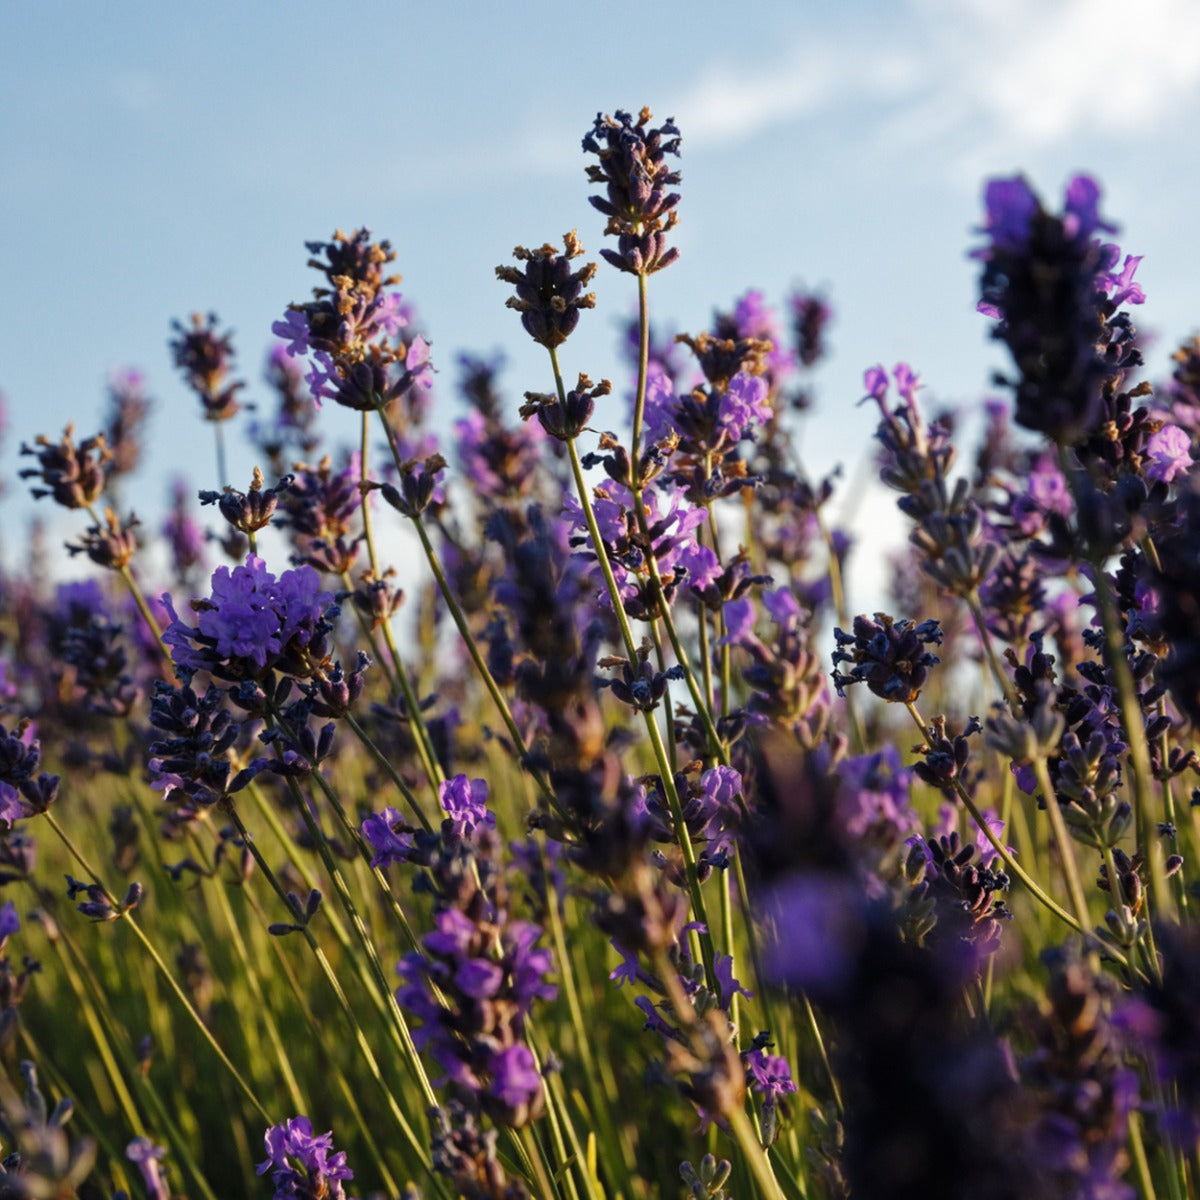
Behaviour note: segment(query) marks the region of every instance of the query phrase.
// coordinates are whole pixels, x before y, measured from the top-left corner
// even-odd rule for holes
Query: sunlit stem
[[[1091,923],[1086,898],[1082,888],[1072,842],[1050,778],[1045,755],[1038,755],[1033,762],[1039,786],[1042,790],[1049,822],[1058,850],[1068,894],[1081,924],[1086,928],[1091,928]]]
[[[121,913],[120,919],[131,929],[183,1008],[215,1053],[245,1097],[269,1125],[276,1123],[226,1053],[194,1007],[186,993],[168,968],[132,913],[127,911]],[[120,909],[119,903],[51,812],[47,811],[43,815],[69,854],[82,870],[101,890],[107,902],[116,910]]]
[[[1086,938],[1090,937],[1090,931],[1043,890],[1016,861],[988,824],[972,798],[958,778],[952,781],[953,789],[971,816],[980,832],[985,836],[1010,874],[1021,881],[1035,899],[1061,920]],[[926,739],[933,741],[934,731],[928,727],[913,703],[907,702],[906,707],[914,723]],[[1122,966],[1130,966],[1124,956],[1113,946],[1106,944],[1104,948],[1106,954]]]

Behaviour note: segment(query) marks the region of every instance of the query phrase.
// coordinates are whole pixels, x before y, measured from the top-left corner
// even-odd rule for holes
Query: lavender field
[[[856,394],[829,396],[819,378],[839,316],[836,278],[826,287],[712,297],[706,326],[675,329],[655,301],[668,275],[703,293],[705,267],[679,250],[691,193],[684,181],[688,128],[648,109],[580,114],[576,205],[496,267],[490,297],[532,371],[471,345],[471,328],[429,330],[403,282],[405,237],[348,224],[295,247],[309,287],[279,286],[275,323],[235,335],[217,312],[162,313],[166,350],[190,401],[170,418],[182,479],[169,508],[134,510],[153,395],[141,372],[115,372],[103,410],[19,444],[19,480],[64,530],[9,546],[0,605],[0,1197],[387,1198],[1066,1198],[1179,1200],[1200,1193],[1200,819],[1200,340],[1152,343],[1137,328],[1154,304],[1098,179],[1078,173],[1049,195],[1018,174],[983,179],[974,232],[945,248],[973,264],[977,321],[1001,355],[970,405],[941,405],[921,380],[937,363],[864,364]],[[633,314],[599,359],[575,351],[604,297]],[[829,409],[875,424],[872,444],[827,441]],[[888,514],[857,503],[867,474],[890,492]],[[889,553],[877,528],[896,517],[908,540]]]

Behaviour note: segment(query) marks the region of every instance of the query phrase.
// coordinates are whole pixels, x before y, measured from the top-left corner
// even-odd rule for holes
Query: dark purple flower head
[[[555,395],[530,392],[525,393],[526,402],[519,410],[523,419],[528,420],[535,415],[547,434],[559,441],[567,441],[578,436],[587,428],[594,412],[596,400],[611,394],[611,382],[602,379],[596,386],[586,374],[581,373],[574,388],[566,392],[565,404]]]
[[[543,1103],[542,1082],[522,1041],[526,1019],[537,1000],[554,998],[557,989],[546,980],[553,960],[549,951],[535,948],[542,931],[530,922],[507,920],[507,914],[471,915],[456,908],[443,908],[434,915],[435,929],[423,939],[424,952],[409,953],[396,967],[403,981],[396,998],[419,1022],[413,1033],[417,1048],[430,1047],[433,1057],[447,1074],[438,1084],[450,1083],[465,1097],[473,1098],[499,1122],[518,1127],[537,1116]]]
[[[573,272],[571,262],[584,253],[576,231],[564,234],[562,254],[549,242],[534,251],[518,245],[512,254],[524,266],[520,268],[502,265],[496,267],[496,278],[515,287],[515,294],[507,300],[506,306],[520,313],[522,326],[534,341],[552,350],[560,346],[577,326],[581,310],[595,307],[595,295],[585,290],[597,271],[596,263],[587,263]]]
[[[287,342],[286,352],[295,357],[310,355],[310,368],[305,378],[316,404],[327,398],[361,412],[381,408],[415,389],[427,389],[432,382],[427,343],[419,335],[406,345],[396,339],[408,320],[399,294],[389,290],[400,278],[384,274],[386,266],[396,258],[388,241],[372,242],[369,230],[363,228],[350,235],[337,230],[330,241],[306,243],[314,257],[308,264],[322,272],[329,286],[315,287],[313,301],[291,306],[284,319],[272,325],[273,332]]]
[[[497,1155],[496,1148],[498,1133],[493,1129],[484,1131],[479,1128],[477,1115],[459,1101],[452,1101],[443,1108],[436,1108],[431,1111],[433,1164],[435,1170],[450,1179],[456,1194],[471,1200],[527,1200],[528,1193],[521,1181],[508,1177]]]
[[[221,492],[211,491],[199,491],[199,498],[202,505],[216,504],[221,514],[232,528],[246,534],[254,533],[268,526],[278,505],[280,496],[290,488],[294,477],[286,474],[270,488],[265,488],[265,482],[261,469],[255,466],[249,492],[242,492],[227,484]]]
[[[176,477],[172,483],[172,508],[162,526],[162,532],[169,545],[173,575],[182,584],[186,584],[190,579],[194,570],[204,565],[204,536],[200,527],[191,515],[188,508],[189,487],[181,477]]]
[[[797,350],[797,357],[804,367],[813,367],[825,353],[824,333],[834,314],[829,304],[821,294],[796,291],[789,296],[788,303],[791,310],[792,324]]]
[[[835,628],[836,649],[833,656],[834,670],[832,677],[838,694],[843,696],[845,687],[863,681],[874,694],[890,702],[908,703],[916,700],[928,676],[929,668],[940,660],[923,647],[942,643],[942,632],[936,620],[927,620],[916,625],[910,620],[896,621],[885,613],[877,613],[873,620],[863,616],[855,617],[852,634]],[[837,670],[840,663],[849,664],[847,673]]]
[[[795,366],[795,357],[786,344],[775,312],[767,304],[762,290],[752,289],[743,294],[735,303],[732,312],[716,314],[713,331],[718,337],[762,342],[769,346],[763,361],[763,375],[771,390],[775,389],[784,375]]]
[[[42,772],[36,774],[41,760],[41,747],[33,725],[25,719],[9,731],[0,724],[0,820],[6,821],[10,828],[18,820],[46,811],[57,797],[59,778]]]
[[[319,571],[337,575],[349,572],[357,559],[360,537],[354,533],[361,509],[359,486],[360,469],[359,457],[357,453],[349,456],[341,470],[335,470],[328,455],[315,466],[304,463],[295,464],[291,486],[278,496],[278,522],[289,534],[294,550],[293,561],[304,563]]]
[[[446,467],[446,460],[439,454],[435,453],[422,459],[408,459],[401,464],[398,484],[386,483],[381,486],[382,496],[389,504],[403,515],[414,520],[432,505],[440,507],[446,501],[441,476]]]
[[[40,480],[44,486],[30,488],[35,499],[51,496],[59,505],[71,509],[83,508],[94,503],[104,491],[107,468],[112,456],[103,433],[93,436],[76,445],[73,438],[73,426],[68,424],[59,443],[53,443],[44,435],[37,436],[33,448],[23,443],[19,453],[37,458],[38,467],[20,471],[21,478]]]
[[[215,677],[231,681],[260,678],[273,669],[304,678],[328,653],[326,639],[329,629],[330,595],[321,591],[319,574],[307,566],[283,572],[277,579],[262,560],[250,555],[244,565],[232,569],[221,567],[213,573],[211,598],[192,602],[198,625],[193,627],[181,621],[169,596],[163,596],[172,620],[164,634],[177,670],[188,680],[196,671],[205,670]]]
[[[215,422],[229,420],[241,409],[237,394],[245,384],[231,379],[234,359],[231,332],[221,334],[217,332],[218,319],[213,312],[204,317],[199,313],[192,313],[189,327],[177,320],[171,324],[176,335],[170,346],[176,367],[183,373],[185,381],[201,401],[204,419]]]
[[[299,1115],[267,1130],[264,1139],[268,1157],[256,1167],[257,1174],[262,1175],[270,1170],[275,1188],[274,1200],[346,1200],[343,1182],[355,1177],[347,1165],[344,1151],[333,1152],[333,1132],[314,1136],[310,1119]]]
[[[764,1047],[746,1054],[745,1061],[753,1090],[762,1094],[765,1104],[772,1105],[784,1097],[798,1092],[797,1085],[793,1080],[789,1065],[784,1057],[769,1054]]]
[[[619,270],[646,276],[666,267],[678,258],[678,250],[666,246],[666,234],[677,224],[679,193],[669,190],[680,182],[680,173],[668,167],[665,155],[679,156],[680,133],[671,119],[658,128],[649,126],[653,116],[649,108],[643,108],[636,119],[620,109],[611,116],[599,113],[590,132],[583,138],[583,151],[598,156],[599,162],[586,167],[589,181],[604,186],[604,194],[590,197],[591,204],[608,218],[605,233],[618,237],[618,251],[602,250],[602,256]]]
[[[1069,184],[1061,216],[1048,213],[1022,178],[991,180],[985,193],[987,244],[972,254],[984,263],[979,310],[998,321],[992,333],[1010,349],[1016,371],[1012,378],[999,378],[1015,393],[1015,422],[1066,446],[1093,434],[1102,422],[1107,401],[1117,391],[1124,373],[1141,362],[1127,315],[1116,312],[1121,303],[1141,303],[1145,296],[1132,279],[1139,260],[1131,255],[1119,271],[1120,250],[1095,235],[1114,229],[1098,215],[1099,189],[1092,179],[1080,175]]]

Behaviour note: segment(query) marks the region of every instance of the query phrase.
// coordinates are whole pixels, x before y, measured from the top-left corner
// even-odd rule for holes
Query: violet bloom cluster
[[[356,532],[361,507],[359,455],[350,454],[341,469],[335,469],[328,455],[315,466],[304,463],[295,464],[291,486],[279,496],[279,525],[287,531],[293,548],[293,562],[311,567],[318,571],[338,575],[350,572],[357,559],[363,534]]]
[[[373,242],[365,227],[350,235],[336,230],[331,241],[306,243],[311,254],[323,256],[308,261],[325,276],[328,286],[314,289],[314,300],[291,307],[283,319],[272,326],[272,331],[286,342],[287,353],[294,357],[311,356],[311,366],[305,378],[316,404],[326,399],[363,412],[386,406],[415,387],[426,390],[433,384],[427,343],[418,335],[407,346],[396,340],[408,321],[399,293],[390,290],[400,277],[384,274],[386,266],[396,258],[388,241]]]
[[[41,747],[33,725],[27,720],[19,723],[10,731],[0,724],[0,820],[6,821],[10,828],[15,822],[46,811],[57,799],[59,778],[38,770],[41,760]]]
[[[1142,304],[1145,296],[1133,278],[1141,258],[1126,256],[1122,266],[1119,247],[1098,237],[1115,229],[1099,216],[1099,189],[1092,179],[1078,175],[1067,187],[1062,215],[1049,214],[1022,177],[990,180],[985,193],[987,244],[973,254],[984,263],[979,311],[999,321],[992,334],[1008,346],[1018,374],[1003,381],[1014,391],[1017,423],[1063,444],[1073,444],[1093,432],[1102,414],[1103,390],[1117,381],[1122,370],[1141,361],[1135,350],[1117,352],[1117,343],[1133,341],[1127,316],[1116,318],[1120,304]]]
[[[273,1200],[347,1200],[343,1182],[353,1178],[353,1171],[346,1166],[345,1151],[333,1151],[333,1132],[314,1136],[310,1118],[300,1115],[268,1129],[264,1137],[268,1157],[256,1166],[256,1174],[262,1175],[270,1171],[275,1190]]]
[[[403,983],[396,991],[397,1001],[419,1021],[413,1039],[419,1049],[427,1047],[445,1074],[438,1085],[450,1084],[463,1101],[481,1108],[499,1124],[518,1127],[537,1117],[544,1106],[543,1082],[532,1052],[524,1042],[525,1022],[537,1000],[554,998],[558,989],[546,979],[553,961],[549,950],[536,948],[543,930],[532,922],[512,918],[505,905],[492,859],[494,816],[486,809],[486,783],[459,775],[440,786],[439,796],[447,815],[439,835],[420,834],[400,825],[391,809],[364,823],[363,834],[373,848],[377,865],[403,858],[429,867],[431,889],[438,893],[433,930],[422,939],[422,950],[408,954],[396,966]]]
[[[698,540],[697,531],[706,522],[705,510],[686,503],[676,492],[671,494],[668,508],[655,489],[645,489],[642,496],[654,559],[668,604],[682,581],[699,588],[715,579],[720,569],[715,553]],[[626,612],[637,619],[649,619],[657,610],[657,601],[639,536],[632,495],[623,485],[609,483],[598,489],[593,509]],[[583,555],[592,555],[586,519],[579,502],[569,495],[563,498],[567,517],[573,529],[571,541]],[[598,562],[592,571],[599,584],[598,597],[606,606],[610,600],[602,585],[600,568]]]
[[[592,128],[582,141],[583,150],[598,157],[598,163],[587,166],[588,181],[604,186],[605,194],[589,197],[593,206],[608,218],[605,233],[618,237],[618,250],[602,249],[601,255],[616,268],[637,275],[649,275],[668,266],[678,258],[679,250],[666,244],[666,234],[677,224],[679,193],[669,190],[680,183],[680,173],[670,168],[665,156],[679,157],[680,132],[671,119],[656,127],[651,127],[652,110],[643,107],[636,120],[628,112],[617,110],[614,115],[598,114]]]
[[[234,354],[231,333],[218,333],[218,318],[213,312],[206,315],[193,313],[188,326],[177,320],[172,325],[176,337],[170,344],[175,364],[182,372],[186,382],[200,400],[205,420],[218,423],[232,418],[242,408],[237,394],[245,384],[232,379]]]
[[[211,597],[193,602],[198,624],[190,626],[179,617],[169,594],[163,597],[172,622],[163,633],[177,671],[186,682],[198,671],[206,671],[215,678],[233,682],[263,678],[273,670],[303,678],[328,656],[327,638],[331,630],[331,596],[321,590],[319,574],[308,565],[274,576],[263,560],[251,555],[241,567],[219,567],[213,575]]]

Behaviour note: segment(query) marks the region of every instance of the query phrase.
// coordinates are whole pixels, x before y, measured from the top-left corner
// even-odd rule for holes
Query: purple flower
[[[199,617],[196,628],[185,624],[176,612],[170,595],[163,595],[172,622],[163,634],[177,669],[188,679],[196,670],[206,670],[218,678],[233,680],[261,677],[268,669],[282,669],[286,653],[288,673],[306,673],[302,656],[319,646],[328,628],[325,618],[332,597],[320,590],[320,576],[308,565],[283,572],[278,578],[268,570],[263,560],[251,555],[241,567],[219,567],[211,577],[212,597],[192,605]]]
[[[1022,176],[1006,179],[993,179],[987,183],[985,191],[985,232],[989,234],[994,247],[1013,248],[1023,245],[1028,238],[1032,221],[1040,206],[1036,196]]]
[[[507,1108],[516,1111],[526,1110],[532,1107],[540,1096],[542,1088],[542,1078],[537,1069],[532,1052],[524,1044],[516,1044],[502,1050],[491,1057],[489,1067],[492,1077],[491,1094]]]
[[[609,974],[609,979],[615,982],[618,988],[622,987],[626,982],[636,982],[638,978],[638,958],[637,953],[628,951],[615,940],[611,938],[610,945],[622,958],[622,963]]]
[[[920,829],[919,819],[911,806],[910,792],[912,772],[902,767],[899,753],[895,746],[889,744],[876,753],[845,760],[836,768],[843,784],[837,794],[836,819],[852,845],[869,840],[888,849]]]
[[[768,398],[769,386],[767,380],[762,376],[739,373],[732,378],[720,401],[719,420],[729,442],[737,442],[750,434],[753,426],[766,424],[774,413]]]
[[[257,1175],[263,1175],[270,1169],[275,1187],[275,1200],[347,1200],[342,1182],[353,1178],[353,1173],[346,1165],[345,1151],[333,1152],[333,1132],[314,1137],[310,1118],[299,1116],[267,1129],[264,1139],[268,1157],[256,1167]]]
[[[271,332],[288,343],[285,348],[288,355],[292,357],[304,356],[309,353],[309,323],[307,315],[303,311],[289,309],[282,320],[274,322],[271,327]]]
[[[838,993],[853,979],[859,952],[867,937],[867,922],[861,886],[842,876],[809,874],[792,877],[771,894],[767,907],[775,918],[776,938],[766,949],[763,967],[767,981],[809,990],[818,996]]]
[[[415,843],[399,810],[389,806],[380,813],[369,816],[363,820],[361,830],[364,838],[374,851],[371,867],[385,867],[397,862],[408,862],[415,849]]]
[[[635,120],[628,112],[618,110],[611,116],[599,113],[592,128],[583,139],[583,150],[597,156],[598,163],[586,167],[589,180],[604,187],[604,194],[589,197],[591,204],[609,219],[605,232],[618,237],[618,251],[603,249],[601,255],[619,270],[646,276],[675,262],[680,251],[666,246],[666,233],[676,225],[679,193],[668,190],[680,182],[680,172],[669,169],[664,155],[679,156],[680,133],[671,119],[656,128],[648,126],[653,114],[645,107]]]
[[[483,1000],[495,996],[503,982],[505,971],[499,964],[484,959],[470,958],[461,963],[454,975],[455,984],[463,994],[477,1000]]]
[[[495,828],[495,814],[488,811],[486,804],[488,793],[487,782],[482,779],[470,779],[461,773],[439,785],[439,799],[451,825],[456,838],[465,838],[481,825],[487,828]]]
[[[176,336],[170,344],[175,364],[182,372],[186,382],[201,401],[204,419],[217,423],[232,418],[241,408],[237,394],[245,384],[231,380],[234,356],[231,332],[218,333],[218,318],[212,312],[205,317],[198,313],[192,313],[189,326],[177,320],[171,324]]]
[[[2,952],[9,938],[18,932],[20,928],[20,922],[15,905],[12,901],[7,901],[0,910],[0,952]]]
[[[727,1012],[735,995],[740,994],[751,998],[754,993],[744,988],[738,980],[733,975],[734,960],[732,955],[723,955],[718,953],[715,958],[714,965],[714,973],[718,988],[720,1007]]]
[[[753,1090],[762,1094],[766,1105],[774,1105],[780,1098],[797,1092],[797,1086],[792,1077],[789,1065],[784,1057],[768,1054],[764,1047],[747,1053],[745,1060]]]
[[[1177,425],[1167,424],[1150,436],[1145,450],[1150,462],[1146,470],[1146,477],[1151,480],[1169,483],[1188,472],[1194,461],[1190,453],[1191,443],[1187,432]]]
[[[126,1157],[139,1168],[143,1178],[149,1200],[170,1200],[170,1193],[158,1163],[166,1156],[166,1149],[156,1145],[145,1137],[137,1137],[128,1144],[126,1151]]]
[[[1122,303],[1141,303],[1145,296],[1132,279],[1138,262],[1130,256],[1121,271],[1113,271],[1121,257],[1118,246],[1101,243],[1096,232],[1114,229],[1098,216],[1099,189],[1092,179],[1078,175],[1068,186],[1061,216],[1047,212],[1023,179],[992,180],[985,194],[987,244],[972,254],[983,263],[978,310],[997,320],[991,335],[1007,344],[1016,372],[997,378],[1015,394],[1015,422],[1063,446],[1084,442],[1109,420],[1116,420],[1115,399],[1125,373],[1143,361],[1128,314],[1116,311]]]

